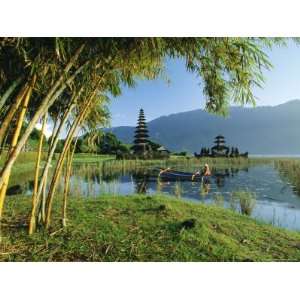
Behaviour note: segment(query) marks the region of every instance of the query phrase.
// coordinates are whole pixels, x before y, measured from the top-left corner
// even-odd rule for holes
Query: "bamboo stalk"
[[[29,101],[30,98],[32,93],[32,90],[36,80],[36,76],[34,76],[28,89],[27,90],[26,94],[24,95],[23,106],[20,113],[15,131],[12,141],[10,151],[13,151],[15,146],[17,143],[20,133],[23,122]],[[8,184],[10,175],[9,171],[5,176],[3,180],[3,185],[1,186],[0,197],[0,221],[1,223],[2,216],[5,197]]]
[[[4,105],[16,88],[21,82],[23,78],[24,77],[20,77],[14,81],[13,82],[2,96],[1,95],[0,102],[0,112],[1,110]]]
[[[65,76],[73,66],[78,58],[80,54],[83,50],[85,45],[83,44],[76,52],[74,56],[70,60],[65,69],[63,73],[50,90],[47,95],[43,100],[39,108],[34,115],[29,123],[25,132],[14,149],[10,154],[4,165],[3,169],[1,170],[0,177],[0,187],[3,185],[6,175],[10,173],[12,167],[22,149],[23,148],[40,117],[42,117],[49,108],[52,105],[59,95],[61,95],[67,85],[71,83],[75,78],[83,69],[86,65],[86,63],[80,67],[65,81]],[[59,85],[61,87],[59,90]]]
[[[60,133],[64,125],[73,109],[78,98],[83,90],[83,88],[81,88],[77,94],[73,97],[72,96],[71,102],[68,109],[66,110],[64,115],[54,135],[54,128],[51,143],[49,147],[48,155],[46,163],[44,167],[42,178],[40,182],[40,185],[38,191],[37,197],[38,205],[39,205],[41,201],[41,204],[39,208],[39,220],[41,220],[45,223],[45,215],[46,189],[48,173],[49,168],[56,148],[59,138]],[[42,195],[42,199],[40,202],[41,193]]]
[[[37,199],[38,215],[38,221],[44,223],[45,221],[45,212],[46,204],[45,206],[46,198],[46,193],[48,174],[49,169],[54,155],[57,144],[59,140],[59,135],[66,121],[68,116],[71,111],[71,107],[70,110],[64,115],[62,120],[61,120],[59,128],[56,131],[54,138],[51,143],[49,147],[49,149],[47,159],[43,169],[41,178],[38,189],[37,195]]]
[[[59,119],[59,112],[56,117],[54,122],[53,129],[51,137],[51,139],[49,147],[50,149],[52,146],[54,141],[54,137],[56,136],[57,131],[59,127],[58,121]]]
[[[65,227],[67,226],[67,201],[69,190],[70,178],[72,170],[72,165],[74,154],[75,152],[78,139],[78,135],[73,146],[72,153],[70,148],[68,152],[68,153],[66,169],[65,181],[64,190],[63,202],[62,215],[62,226]]]
[[[39,222],[42,221],[42,223],[45,223],[46,219],[46,193],[47,183],[48,175],[48,171],[47,169],[43,185],[42,186],[42,199],[40,208],[39,213]],[[38,199],[39,201],[39,198]]]
[[[66,214],[67,206],[67,197],[69,186],[69,176],[70,160],[71,152],[70,154],[71,149],[69,149],[67,153],[67,160],[65,168],[64,187],[63,199],[62,214],[62,226],[65,227],[67,226],[67,212]]]
[[[55,151],[57,144],[59,140],[59,136],[68,117],[74,107],[74,104],[71,104],[63,116],[57,129],[53,128],[53,131],[51,143],[49,146],[47,158],[43,169],[41,178],[38,189],[37,196],[38,217],[39,221],[45,222],[45,208],[46,192],[48,173]]]
[[[72,126],[69,132],[66,140],[64,146],[63,150],[60,155],[59,159],[57,163],[56,169],[52,178],[47,198],[46,209],[47,210],[46,215],[46,228],[49,228],[51,221],[51,215],[53,199],[54,195],[61,172],[64,160],[65,160],[66,153],[70,146],[71,142],[76,130],[84,118],[93,99],[95,91],[94,91],[92,96],[90,98],[85,106],[75,121],[74,121]]]
[[[64,161],[71,142],[74,135],[80,119],[81,114],[73,124],[71,129],[70,130],[66,141],[62,152],[57,163],[56,167],[50,186],[46,202],[46,228],[49,228],[51,215],[52,205],[54,195],[58,182],[61,172]]]
[[[24,98],[24,97],[28,91],[29,88],[27,84],[25,84],[17,96],[15,101],[11,106],[4,119],[1,125],[0,130],[0,144],[2,144],[2,142],[7,131],[11,123],[13,118],[18,110]]]
[[[30,236],[35,230],[36,226],[36,216],[35,218],[36,212],[37,197],[38,185],[39,171],[41,158],[43,142],[44,134],[44,130],[46,125],[47,119],[47,113],[46,113],[43,119],[43,123],[42,124],[40,140],[39,141],[38,154],[36,162],[35,173],[34,182],[34,186],[32,198],[32,208],[29,226],[29,232]]]
[[[1,144],[0,145],[1,149],[0,150],[0,158],[2,154],[6,144],[7,140],[9,134],[7,132],[3,139]]]

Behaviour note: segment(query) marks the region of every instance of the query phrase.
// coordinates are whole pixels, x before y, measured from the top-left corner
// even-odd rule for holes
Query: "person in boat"
[[[194,180],[196,176],[201,176],[201,172],[199,171],[195,171],[197,172],[193,173],[192,178],[192,182]]]
[[[165,169],[161,169],[158,176],[159,176],[164,173],[166,172],[170,172],[171,170],[171,168],[169,167]]]
[[[203,174],[203,182],[206,183],[210,183],[209,179],[211,175],[211,172],[208,164],[206,163],[204,167]]]

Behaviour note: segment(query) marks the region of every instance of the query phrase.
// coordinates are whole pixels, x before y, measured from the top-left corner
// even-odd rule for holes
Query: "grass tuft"
[[[232,194],[233,203],[234,202],[238,202],[239,204],[241,213],[249,216],[251,215],[256,203],[256,198],[255,193],[253,193],[248,191],[244,191],[240,190],[242,191],[234,191]]]

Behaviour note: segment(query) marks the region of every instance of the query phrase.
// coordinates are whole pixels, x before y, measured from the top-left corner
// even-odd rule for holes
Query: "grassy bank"
[[[102,162],[108,160],[113,160],[115,159],[115,155],[104,155],[90,154],[80,153],[76,153],[74,156],[73,162],[76,163],[95,163]]]
[[[21,152],[16,161],[13,167],[13,171],[18,172],[18,171],[22,172],[30,170],[33,170],[35,165],[35,161],[37,156],[37,152],[33,151],[28,151],[30,152]],[[6,152],[3,152],[0,157],[0,168],[2,167],[5,161],[6,157]],[[43,152],[42,155],[42,161],[46,156],[46,152]]]
[[[146,196],[135,195],[131,196],[106,196],[95,200],[79,199],[71,199],[69,209],[69,226],[61,231],[58,218],[51,229],[51,235],[40,232],[31,237],[27,237],[26,226],[26,216],[30,203],[29,198],[8,198],[3,226],[4,241],[0,246],[0,260],[5,261],[300,261],[300,234],[260,223],[250,218],[219,207],[184,202],[171,198],[159,195],[155,196]],[[60,207],[56,201],[56,216],[59,216]]]

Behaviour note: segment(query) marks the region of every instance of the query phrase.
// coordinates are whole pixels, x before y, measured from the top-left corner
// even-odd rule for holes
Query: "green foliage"
[[[64,140],[58,140],[57,145],[55,151],[55,153],[61,153],[63,149],[64,145]]]
[[[30,139],[35,140],[39,140],[41,136],[41,130],[39,130],[36,128],[35,128],[30,135]],[[45,139],[45,136],[44,137]]]
[[[35,73],[38,79],[34,93],[34,102],[31,103],[30,112],[34,112],[41,99],[47,92],[51,85],[63,71],[65,65],[74,54],[77,49],[82,48],[75,65],[76,69],[84,65],[83,70],[70,87],[66,91],[65,95],[72,92],[74,88],[84,86],[87,91],[92,86],[98,85],[102,92],[106,92],[116,96],[121,93],[123,84],[134,88],[138,79],[153,79],[163,74],[165,57],[186,59],[186,69],[198,76],[203,87],[203,91],[206,97],[206,107],[208,111],[225,114],[231,101],[240,104],[255,103],[255,97],[252,91],[254,87],[260,87],[263,83],[263,70],[272,68],[264,49],[285,44],[286,38],[207,38],[203,37],[183,38],[175,38],[153,37],[151,38],[0,38],[0,90],[5,89],[21,74],[26,78]],[[65,100],[61,97],[60,104],[66,104]],[[101,77],[101,88],[97,83]]]
[[[123,143],[117,139],[115,135],[109,132],[103,133],[99,130],[91,133],[87,133],[80,138],[77,143],[76,148],[76,153],[87,153],[110,154],[115,154],[118,152],[125,153],[129,153],[129,146]]]
[[[41,136],[41,130],[34,128],[30,135],[26,145],[28,147],[33,151],[36,150]],[[15,126],[11,126],[8,130],[7,135],[5,142],[6,145],[9,146],[13,137]],[[21,134],[23,134],[26,128],[27,124],[27,122],[25,122],[22,127],[21,132]],[[47,140],[45,134],[44,137],[44,141],[46,141]]]
[[[183,151],[181,152],[177,152],[173,153],[173,155],[178,156],[187,156],[187,151]]]
[[[162,146],[162,145],[156,142],[154,142],[150,140],[148,140],[148,142],[153,152],[154,151],[158,151],[156,150]]]

